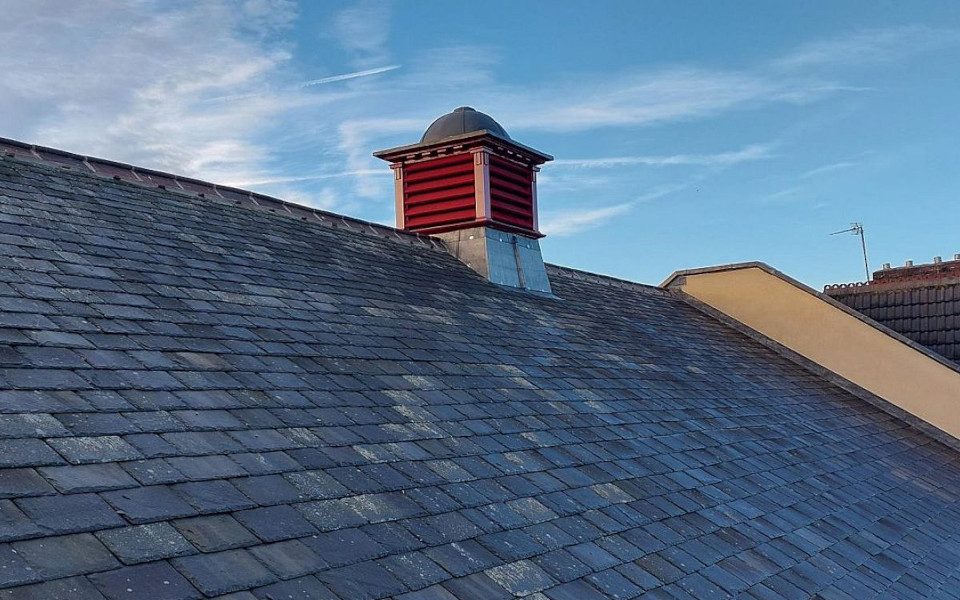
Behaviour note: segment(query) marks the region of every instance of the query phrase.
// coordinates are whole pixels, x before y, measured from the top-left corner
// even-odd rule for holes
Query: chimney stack
[[[551,160],[551,156],[515,142],[493,118],[470,107],[460,107],[434,121],[427,129],[419,143],[375,152],[374,156],[389,162],[394,172],[397,228],[441,238],[452,253],[490,281],[502,285],[547,293],[551,292],[538,242],[543,235],[538,231],[536,177],[540,165]]]

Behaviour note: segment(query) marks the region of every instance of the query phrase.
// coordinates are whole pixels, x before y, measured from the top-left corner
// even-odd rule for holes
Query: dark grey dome
[[[472,132],[485,130],[499,137],[510,139],[503,127],[487,114],[477,111],[473,108],[464,106],[455,109],[451,112],[436,119],[427,129],[421,139],[421,143],[432,143],[450,137]]]

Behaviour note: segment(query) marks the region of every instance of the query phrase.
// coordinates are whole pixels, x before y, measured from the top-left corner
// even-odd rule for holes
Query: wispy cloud
[[[960,30],[916,25],[907,25],[898,27],[866,30],[833,39],[813,42],[801,46],[773,63],[776,67],[790,69],[808,68],[829,65],[851,65],[872,64],[893,61],[915,54],[939,49],[949,46],[960,44]]]
[[[606,168],[628,165],[637,165],[658,167],[669,166],[728,166],[744,162],[767,159],[774,156],[771,152],[771,144],[754,144],[735,151],[712,154],[680,154],[659,156],[649,155],[593,158],[589,159],[562,159],[554,161],[553,166],[581,169]]]
[[[418,131],[423,128],[424,119],[406,119],[374,118],[349,120],[342,123],[339,128],[340,139],[339,148],[345,158],[348,170],[361,174],[356,178],[356,193],[363,197],[370,198],[383,197],[385,191],[389,197],[389,187],[380,184],[371,165],[375,164],[371,156],[370,140],[397,133],[409,133]],[[389,172],[381,163],[381,172]]]
[[[389,171],[384,169],[363,169],[361,170],[347,171],[332,173],[327,173],[299,176],[280,176],[246,180],[242,180],[231,182],[230,185],[237,187],[258,187],[268,185],[284,184],[347,178],[355,177],[376,176],[388,178],[393,174]]]
[[[730,110],[761,106],[773,103],[808,101],[836,92],[832,86],[819,80],[800,80],[773,78],[757,73],[686,68],[671,68],[648,72],[631,72],[608,74],[603,80],[588,76],[580,77],[576,84],[542,85],[526,91],[523,101],[508,96],[499,103],[514,123],[526,128],[556,131],[574,131],[602,127],[630,126],[634,127],[706,117]]]
[[[624,214],[633,208],[634,202],[628,202],[605,207],[583,210],[571,210],[548,214],[541,222],[540,228],[543,233],[559,237],[572,235],[596,228],[616,217]]]
[[[383,0],[362,0],[339,12],[332,18],[332,25],[329,29],[329,35],[345,50],[351,55],[352,63],[360,68],[368,68],[381,64],[389,60],[388,44],[390,31],[391,3]]]
[[[870,89],[824,73],[818,66],[873,63],[956,42],[953,30],[911,27],[861,32],[842,38],[803,45],[782,58],[737,69],[678,66],[566,73],[561,77],[507,81],[502,76],[503,48],[468,45],[424,48],[400,62],[391,56],[391,4],[364,0],[332,13],[321,26],[341,64],[325,65],[326,78],[305,73],[289,42],[298,10],[288,0],[212,0],[202,3],[173,3],[151,0],[119,4],[110,0],[91,0],[83,3],[5,2],[0,27],[0,45],[17,51],[0,54],[0,134],[227,183],[300,197],[318,196],[312,202],[325,204],[377,199],[360,206],[367,215],[378,205],[389,211],[392,196],[389,169],[369,155],[375,149],[415,140],[430,119],[466,101],[495,115],[520,140],[530,133],[601,134],[604,128],[628,130],[707,119],[786,104],[810,103]],[[684,178],[775,156],[773,144],[755,144],[720,153],[630,154],[561,159],[546,168],[540,182],[558,192],[615,186],[624,181],[610,176],[614,167],[686,168]],[[648,193],[629,202],[555,215],[551,228],[564,232],[564,222],[580,221],[577,229],[623,214],[637,203],[678,191],[652,177]],[[828,165],[799,176],[803,179],[848,167]]]
[[[161,2],[118,3],[97,0],[81,3],[7,3],[0,26],[0,44],[18,52],[0,54],[0,128],[5,134],[185,174],[223,180],[246,178],[262,170],[271,152],[259,139],[279,116],[308,102],[301,94],[253,96],[224,105],[209,105],[206,98],[275,86],[286,78],[290,52],[278,38],[296,16],[295,5],[285,1],[255,1],[239,4],[216,1],[171,7]]]
[[[852,161],[840,161],[834,163],[821,166],[807,171],[798,176],[801,179],[807,179],[833,172],[848,169],[859,165],[860,163]]]

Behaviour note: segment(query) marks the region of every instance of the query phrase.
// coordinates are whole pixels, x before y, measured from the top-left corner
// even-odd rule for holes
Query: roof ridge
[[[0,136],[0,153],[8,157],[67,168],[90,175],[130,183],[144,187],[189,195],[193,197],[208,198],[251,209],[294,217],[332,228],[342,228],[382,238],[446,252],[442,240],[414,232],[403,231],[389,226],[310,207],[252,191],[111,160],[73,153],[64,150],[32,144]]]
[[[666,291],[657,286],[642,283],[602,274],[595,273],[551,263],[545,263],[547,269],[572,278],[612,287],[631,289],[639,288],[638,292],[653,293],[657,295],[669,295]]]

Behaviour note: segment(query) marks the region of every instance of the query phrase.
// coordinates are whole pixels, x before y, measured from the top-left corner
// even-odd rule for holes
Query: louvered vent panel
[[[464,153],[406,165],[404,176],[404,211],[406,228],[412,229],[441,226],[456,223],[472,221],[476,218],[476,211],[473,154]]]
[[[533,220],[532,172],[530,168],[522,166],[496,156],[491,156],[490,168],[491,208],[492,220],[526,229],[533,229]]]

